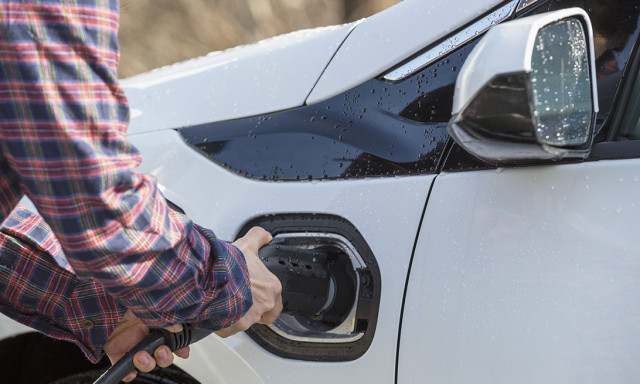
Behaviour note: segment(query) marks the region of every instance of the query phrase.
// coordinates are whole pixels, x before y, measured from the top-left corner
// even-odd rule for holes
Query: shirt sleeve
[[[19,205],[8,216],[0,229],[0,312],[17,321],[54,338],[75,343],[93,363],[98,362],[102,355],[102,349],[109,336],[127,309],[118,303],[111,295],[107,294],[102,286],[92,280],[82,281],[75,276],[72,269],[65,259],[59,244],[50,229],[40,216],[27,210]]]
[[[37,2],[3,1],[0,6],[0,149],[14,172],[19,176],[21,186],[55,234],[74,273],[80,280],[96,282],[122,305],[130,309],[148,325],[158,327],[178,323],[191,323],[213,330],[229,326],[243,315],[252,304],[246,265],[242,253],[231,244],[218,240],[211,231],[200,227],[183,215],[169,209],[154,180],[149,176],[134,172],[142,160],[138,151],[127,142],[128,104],[117,80],[118,49],[117,32],[119,19],[117,1],[82,1],[73,2],[55,1]]]

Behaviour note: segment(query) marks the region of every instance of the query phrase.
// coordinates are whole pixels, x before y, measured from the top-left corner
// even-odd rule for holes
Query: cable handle
[[[96,384],[117,384],[132,371],[135,369],[133,358],[136,353],[143,350],[153,356],[153,352],[159,347],[166,344],[172,351],[185,347],[205,337],[212,332],[208,330],[195,328],[189,324],[184,324],[182,331],[176,333],[170,332],[164,329],[155,329],[133,348],[128,352],[93,383]]]

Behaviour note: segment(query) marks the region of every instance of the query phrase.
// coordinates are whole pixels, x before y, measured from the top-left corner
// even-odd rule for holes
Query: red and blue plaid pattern
[[[76,341],[92,360],[96,360],[107,337],[127,307],[150,326],[158,327],[176,323],[190,323],[213,330],[225,328],[242,316],[252,304],[246,264],[239,250],[169,208],[152,178],[134,171],[141,161],[139,152],[125,140],[129,111],[126,98],[117,81],[118,50],[117,33],[119,18],[117,0],[58,0],[18,1],[0,0],[0,188],[0,218],[8,217],[0,234],[0,311],[51,336]],[[24,193],[33,201],[42,217],[31,213],[20,207],[11,212]]]

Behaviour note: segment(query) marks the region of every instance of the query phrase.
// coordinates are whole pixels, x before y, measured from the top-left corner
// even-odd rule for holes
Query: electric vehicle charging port
[[[266,228],[274,237],[267,251],[261,250],[260,256],[269,269],[277,275],[283,283],[283,296],[285,310],[271,326],[255,325],[246,333],[263,348],[281,357],[303,360],[322,361],[346,361],[355,360],[366,352],[374,336],[380,296],[380,275],[377,263],[370,249],[362,236],[351,223],[339,217],[327,215],[288,214],[263,217],[250,222],[239,233],[238,238],[255,225]]]
[[[306,264],[303,268],[310,271],[316,267],[325,268],[329,288],[326,299],[322,308],[318,313],[310,314],[282,314],[271,327],[273,331],[292,340],[315,342],[341,342],[358,340],[363,334],[356,329],[356,298],[358,297],[360,281],[359,271],[363,269],[364,264],[342,236],[334,234],[322,233],[288,233],[276,235],[271,243],[278,245],[283,245],[302,250],[316,250],[321,255],[326,255],[325,263],[314,265]],[[301,275],[302,279],[310,280],[307,276]],[[306,298],[310,302],[312,298]]]

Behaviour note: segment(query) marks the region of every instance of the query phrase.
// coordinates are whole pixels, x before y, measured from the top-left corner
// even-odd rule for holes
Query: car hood
[[[219,52],[214,52],[203,57],[157,69],[122,81],[122,85],[129,100],[131,115],[129,134],[134,134],[251,116],[301,106],[333,55],[356,23],[344,25],[299,31]]]
[[[129,134],[133,134],[248,117],[297,107],[318,102],[341,93],[383,73],[426,47],[479,17],[502,2],[494,0],[427,2],[420,0],[406,0],[374,16],[350,24],[300,31],[268,39],[257,43],[210,54],[204,57],[162,68],[124,80],[122,83],[131,105],[131,118]]]
[[[506,1],[486,0],[455,0],[443,1],[405,0],[390,8],[370,17],[355,27],[333,58],[316,85],[307,100],[308,104],[316,103],[341,93],[375,77],[380,75],[429,46],[484,15]]]

